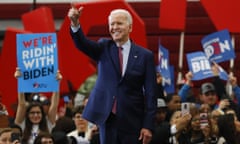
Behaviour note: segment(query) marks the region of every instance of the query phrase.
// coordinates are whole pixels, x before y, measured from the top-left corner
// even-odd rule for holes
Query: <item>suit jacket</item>
[[[88,102],[84,110],[83,115],[84,118],[98,125],[105,123],[111,112],[115,97],[117,101],[117,112],[116,114],[119,121],[118,125],[120,129],[136,133],[142,128],[147,128],[151,130],[153,129],[153,123],[156,110],[157,100],[155,95],[156,85],[156,74],[153,54],[151,51],[136,45],[132,42],[126,69],[124,76],[121,75],[120,65],[118,55],[118,49],[114,41],[110,39],[100,39],[98,42],[87,39],[84,34],[81,28],[74,34],[70,28],[70,32],[75,44],[78,49],[96,61],[98,65],[98,77],[95,86],[91,92]]]

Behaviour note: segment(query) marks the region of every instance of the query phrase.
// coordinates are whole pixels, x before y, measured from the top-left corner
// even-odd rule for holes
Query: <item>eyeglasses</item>
[[[36,115],[34,114],[39,115],[42,113],[39,111],[32,111],[28,113],[31,115]]]

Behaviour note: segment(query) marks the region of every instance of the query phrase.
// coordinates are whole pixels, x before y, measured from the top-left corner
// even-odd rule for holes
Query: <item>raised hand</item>
[[[69,9],[68,16],[71,21],[71,25],[74,26],[78,26],[79,24],[79,18],[82,12],[83,8],[82,5],[78,10],[73,2],[72,4],[71,2],[71,8]]]
[[[60,81],[60,79],[61,81],[63,77],[62,76],[62,75],[58,69],[56,76],[56,80]]]
[[[15,70],[14,77],[17,78],[18,78],[22,76],[22,74],[19,67],[16,67],[16,72]]]

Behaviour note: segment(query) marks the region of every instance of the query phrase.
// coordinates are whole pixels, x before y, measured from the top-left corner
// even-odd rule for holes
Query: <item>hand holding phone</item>
[[[182,103],[181,106],[181,110],[182,116],[190,113],[190,103],[189,103],[185,102],[187,103]]]
[[[70,101],[69,95],[68,97],[67,95],[63,97],[64,102],[67,103]]]
[[[203,128],[208,125],[208,113],[200,113],[200,127]]]
[[[16,133],[16,131],[14,134],[14,131],[11,135],[11,142],[13,142],[17,140],[18,140],[19,143],[21,141],[21,137],[20,133]]]

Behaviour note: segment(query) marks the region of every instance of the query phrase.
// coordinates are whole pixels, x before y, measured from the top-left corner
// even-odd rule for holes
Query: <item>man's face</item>
[[[43,137],[41,140],[41,144],[53,144],[53,142],[52,138],[47,138]]]
[[[170,100],[168,104],[168,108],[170,111],[174,111],[182,109],[181,108],[181,100],[180,96],[176,95],[174,95],[171,100]]]
[[[217,99],[216,92],[214,91],[209,91],[205,93],[200,96],[200,98],[202,102],[202,103],[211,105],[211,106],[216,104]]]
[[[109,20],[109,29],[110,35],[111,35],[113,40],[116,42],[122,43],[122,44],[126,42],[129,38],[129,34],[132,30],[132,25],[130,24],[129,23],[126,16],[124,14],[120,13],[115,13],[117,14],[113,14]]]
[[[75,123],[75,125],[79,132],[85,132],[87,130],[87,126],[88,122],[84,119],[82,118],[82,114],[78,113],[76,113],[73,119]]]

